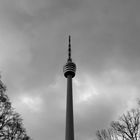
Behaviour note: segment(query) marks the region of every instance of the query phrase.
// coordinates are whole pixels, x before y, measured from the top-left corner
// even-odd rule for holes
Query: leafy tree
[[[8,97],[5,93],[6,89],[5,85],[3,84],[1,80],[0,81],[0,140],[30,140],[32,139],[28,136],[27,136],[25,128],[23,126],[22,120],[20,116],[17,112],[15,112],[11,105],[11,103]]]
[[[109,129],[106,129],[98,130],[96,135],[99,140],[140,140],[140,109],[136,108],[138,109],[133,109],[129,111],[125,114],[124,114],[120,117],[118,121],[113,121],[111,124]]]

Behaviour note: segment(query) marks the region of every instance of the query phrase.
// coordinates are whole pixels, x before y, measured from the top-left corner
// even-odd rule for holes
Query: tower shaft
[[[64,75],[67,79],[67,94],[66,109],[66,127],[65,140],[74,140],[74,125],[73,110],[73,101],[72,86],[72,78],[74,78],[75,77],[76,67],[75,63],[72,62],[71,55],[71,40],[70,36],[69,36],[68,57],[67,62],[64,66],[63,69]]]
[[[67,96],[66,111],[66,131],[65,140],[74,140],[74,123],[73,119],[74,121],[73,116],[73,101],[72,86],[72,77],[73,76],[69,75],[67,77]]]

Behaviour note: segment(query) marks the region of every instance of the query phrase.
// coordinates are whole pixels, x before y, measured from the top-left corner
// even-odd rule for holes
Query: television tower
[[[64,66],[63,69],[64,75],[67,79],[67,94],[66,109],[66,125],[65,140],[74,140],[74,123],[73,119],[74,121],[73,116],[73,101],[72,86],[72,79],[75,75],[76,70],[76,66],[75,63],[72,62],[71,53],[71,36],[69,36],[68,54],[68,57],[67,62]]]

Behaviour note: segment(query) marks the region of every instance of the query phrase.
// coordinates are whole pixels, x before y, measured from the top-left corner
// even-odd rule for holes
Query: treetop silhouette
[[[0,78],[0,140],[31,140],[31,138],[26,134],[26,130],[23,126],[22,119],[19,113],[15,112],[13,106],[12,108],[11,103],[8,97],[5,93],[6,91],[6,87],[1,80]]]

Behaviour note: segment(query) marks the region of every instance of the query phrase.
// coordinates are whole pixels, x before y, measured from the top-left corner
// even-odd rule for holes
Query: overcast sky
[[[0,0],[0,69],[3,81],[7,87],[7,93],[16,111],[20,113],[28,133],[34,140],[65,140],[65,114],[66,92],[66,80],[63,75],[63,66],[67,59],[68,34],[72,36],[72,57],[77,66],[77,71],[76,76],[73,80],[74,110],[75,128],[75,140],[94,140],[96,129],[106,128],[112,120],[116,120],[121,113],[134,106],[137,98],[140,98],[140,7],[140,0]]]

